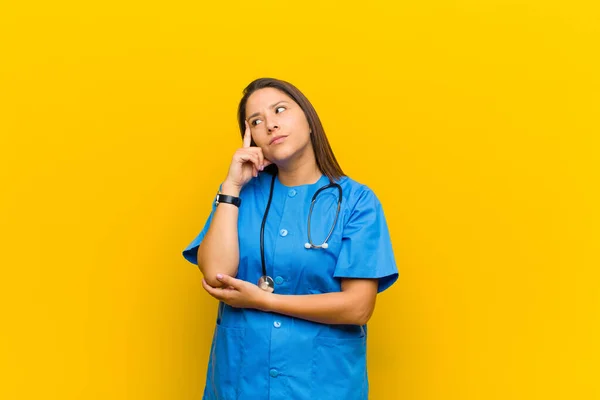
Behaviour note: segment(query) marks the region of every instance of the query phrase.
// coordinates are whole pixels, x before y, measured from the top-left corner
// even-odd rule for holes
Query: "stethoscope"
[[[340,185],[331,181],[330,183],[318,189],[315,193],[312,198],[308,216],[308,242],[303,246],[307,249],[327,249],[329,246],[327,242],[332,234],[337,223],[340,210],[343,191]],[[311,218],[315,202],[319,193],[331,187],[337,187],[339,196],[338,196],[336,213],[333,225],[331,227],[327,236],[322,244],[317,245],[312,242],[311,235]],[[267,275],[265,263],[264,244],[264,230],[272,199],[276,174],[273,174],[270,189],[269,197],[264,215],[262,221],[260,235],[260,245],[262,268],[262,275],[259,279],[258,286],[265,291],[272,292],[274,291],[274,282],[272,278]]]

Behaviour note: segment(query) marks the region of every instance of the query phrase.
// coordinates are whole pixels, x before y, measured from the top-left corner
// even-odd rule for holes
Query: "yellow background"
[[[598,2],[521,0],[334,3],[323,1],[171,2],[5,2],[0,3],[0,258],[1,268],[0,399],[200,399],[217,303],[202,291],[199,272],[181,257],[181,251],[201,229],[234,150],[241,144],[234,114],[243,87],[256,77],[270,76],[292,81],[311,99],[321,117],[336,154],[347,175],[372,187],[384,205],[400,272],[398,284],[380,296],[370,327],[369,360],[372,399],[600,399],[600,347],[599,206],[600,16]]]

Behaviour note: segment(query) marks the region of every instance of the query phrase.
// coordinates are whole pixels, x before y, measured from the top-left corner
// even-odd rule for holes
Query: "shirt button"
[[[284,280],[281,276],[277,276],[274,281],[277,285],[281,285],[284,281]]]
[[[280,236],[284,237],[287,236],[288,232],[286,229],[281,229],[280,232]]]
[[[296,190],[292,189],[288,192],[289,197],[292,197],[296,196],[297,193]]]
[[[270,372],[270,376],[275,378],[276,377],[277,377],[279,373],[278,372],[276,369],[271,369]]]
[[[281,326],[281,322],[279,321],[275,321],[273,324],[275,328],[280,328]]]

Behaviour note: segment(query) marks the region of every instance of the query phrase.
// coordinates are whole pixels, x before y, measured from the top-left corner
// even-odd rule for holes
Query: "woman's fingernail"
[[[261,171],[265,170],[264,169],[264,165],[261,165],[260,168]]]
[[[217,279],[222,279],[223,277],[223,275],[221,274],[217,274]]]

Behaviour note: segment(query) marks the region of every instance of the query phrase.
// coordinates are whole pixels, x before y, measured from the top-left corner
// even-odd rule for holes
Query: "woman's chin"
[[[294,153],[287,151],[277,151],[276,154],[270,154],[266,156],[271,162],[279,167],[281,167],[287,165],[293,158]]]

